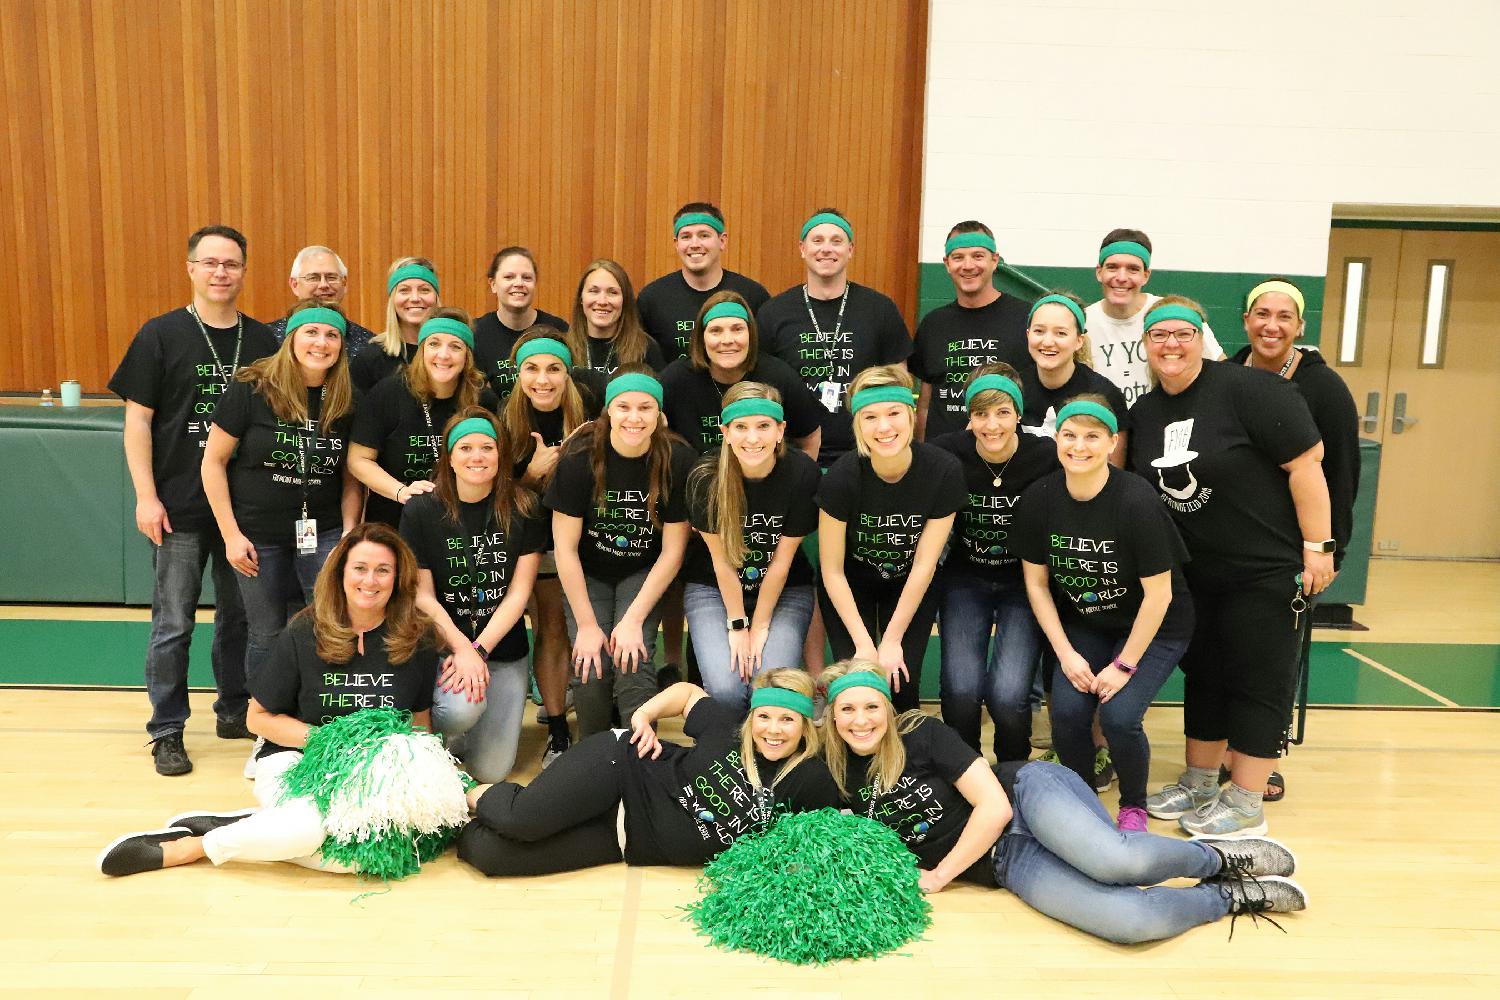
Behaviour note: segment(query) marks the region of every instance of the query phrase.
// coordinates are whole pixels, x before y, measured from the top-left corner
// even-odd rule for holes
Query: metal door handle
[[[1401,392],[1394,395],[1393,399],[1392,432],[1398,435],[1408,428],[1414,426],[1419,422],[1418,418],[1406,416],[1407,393]]]
[[[1368,435],[1373,435],[1378,431],[1380,392],[1368,392],[1365,413],[1361,419],[1361,430]]]

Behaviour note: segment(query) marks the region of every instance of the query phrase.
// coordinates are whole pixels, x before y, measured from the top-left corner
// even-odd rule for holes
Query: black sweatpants
[[[477,801],[476,818],[465,827],[458,841],[458,856],[488,876],[541,875],[621,862],[622,858],[617,835],[617,817],[623,796],[624,754],[634,752],[624,736],[609,730],[583,739],[559,757],[526,786],[510,782],[496,783]]]
[[[931,585],[922,598],[900,643],[910,679],[901,681],[900,690],[892,692],[892,703],[898,713],[920,707],[920,677],[931,631],[937,616],[939,604],[937,587]],[[888,581],[880,588],[860,587],[851,589],[865,627],[877,644],[898,603],[906,579]],[[832,653],[836,660],[848,659],[854,655],[854,640],[821,585],[818,589],[818,598]]]

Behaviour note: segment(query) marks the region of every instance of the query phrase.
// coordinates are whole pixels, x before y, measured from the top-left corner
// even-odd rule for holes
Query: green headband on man
[[[573,362],[571,352],[564,343],[556,339],[548,337],[536,337],[523,343],[517,348],[515,364],[518,366],[527,359],[537,354],[556,356],[566,367],[571,367]]]
[[[812,229],[819,225],[826,224],[833,224],[843,230],[848,238],[852,243],[853,239],[852,226],[848,221],[838,214],[830,212],[822,212],[811,216],[804,224],[801,230],[800,239],[805,240]]]
[[[1088,416],[1097,419],[1106,426],[1111,434],[1119,433],[1118,419],[1108,407],[1090,400],[1075,400],[1067,403],[1056,414],[1055,427],[1060,429],[1066,420],[1076,416]]]
[[[448,317],[437,317],[425,321],[420,328],[417,341],[419,345],[428,337],[434,334],[447,334],[458,338],[464,342],[472,353],[474,346],[474,340],[472,330],[462,321]]]
[[[916,408],[916,397],[912,391],[901,385],[885,385],[864,389],[854,394],[851,400],[850,409],[851,415],[866,406],[879,403],[901,403]]]
[[[779,707],[791,710],[809,719],[814,718],[814,703],[811,697],[786,688],[769,686],[755,689],[751,694],[750,706],[752,710],[761,707]]]
[[[435,292],[440,290],[436,274],[429,268],[419,264],[407,264],[394,271],[388,280],[387,291],[389,296],[401,282],[411,279],[420,279],[431,285]]]
[[[874,689],[888,700],[892,697],[889,684],[885,678],[873,672],[860,670],[847,673],[837,678],[828,685],[826,697],[829,705],[834,703],[839,694],[848,689],[858,687],[866,687]]]
[[[1188,322],[1201,332],[1205,320],[1196,310],[1181,304],[1174,303],[1166,305],[1159,305],[1148,312],[1143,323],[1143,330],[1149,331],[1151,327],[1162,321],[1177,320]]]
[[[992,235],[982,232],[968,232],[951,235],[945,243],[945,257],[952,254],[955,250],[976,247],[985,249],[993,253],[998,253],[996,241]]]
[[[769,417],[778,422],[784,422],[784,410],[781,404],[769,399],[758,397],[741,398],[724,407],[721,413],[721,424],[726,426],[735,419],[758,415]]]
[[[1073,315],[1077,323],[1078,333],[1083,334],[1086,329],[1086,320],[1084,310],[1074,301],[1066,296],[1058,294],[1049,294],[1040,298],[1033,304],[1028,317],[1028,324],[1031,322],[1039,308],[1048,304],[1057,304],[1065,306]]]
[[[1141,260],[1144,267],[1150,269],[1151,251],[1142,244],[1134,241],[1127,240],[1113,241],[1100,249],[1098,260],[1099,265],[1103,265],[1107,258],[1116,254],[1125,254],[1134,256]]]
[[[1299,319],[1303,316],[1305,309],[1305,301],[1302,292],[1294,285],[1287,281],[1274,279],[1262,282],[1253,288],[1247,297],[1245,311],[1249,311],[1260,296],[1267,293],[1279,293],[1288,296],[1295,304]]]
[[[1007,394],[1013,401],[1017,416],[1023,416],[1023,394],[1019,384],[1004,375],[989,373],[978,377],[965,389],[964,398],[966,407],[971,406],[975,397],[980,393],[987,390],[995,390]]]
[[[710,227],[720,234],[724,234],[724,222],[711,214],[702,212],[688,212],[677,218],[674,222],[674,237],[680,233],[682,229],[690,226],[703,225]]]
[[[498,440],[498,436],[494,426],[490,420],[482,417],[469,417],[457,423],[447,435],[447,447],[451,451],[460,439],[470,434],[481,434],[494,440]]]
[[[722,318],[740,318],[748,323],[750,319],[748,310],[739,303],[731,300],[726,300],[718,303],[711,307],[704,313],[702,323],[706,327],[709,322]]]
[[[343,336],[347,331],[347,322],[344,316],[336,310],[320,306],[299,310],[286,320],[285,334],[290,335],[294,330],[311,323],[320,323],[332,326]]]
[[[629,392],[642,392],[650,395],[660,407],[663,401],[663,387],[657,379],[640,372],[630,372],[611,379],[605,388],[605,403],[606,409],[619,395]]]

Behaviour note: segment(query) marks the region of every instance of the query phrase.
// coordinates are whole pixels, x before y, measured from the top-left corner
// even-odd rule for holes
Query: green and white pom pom
[[[931,924],[931,907],[920,889],[917,862],[894,831],[873,820],[825,809],[816,812],[784,815],[767,830],[742,837],[707,866],[699,883],[704,897],[685,909],[700,933],[726,949],[752,952],[793,964],[821,964],[837,960],[879,957],[920,938]]]
[[[468,819],[464,776],[436,736],[412,730],[409,713],[385,709],[364,709],[312,729],[301,761],[285,775],[281,798],[310,797],[322,813],[327,836],[321,849],[323,858],[385,880],[405,878],[443,851]]]

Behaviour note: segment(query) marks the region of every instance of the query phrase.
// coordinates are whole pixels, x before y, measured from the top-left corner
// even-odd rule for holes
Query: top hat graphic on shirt
[[[1189,465],[1199,454],[1189,447],[1194,422],[1191,417],[1185,420],[1167,424],[1164,430],[1163,454],[1149,463],[1158,470],[1158,484],[1163,492],[1178,500],[1188,500],[1198,491],[1198,483]]]

